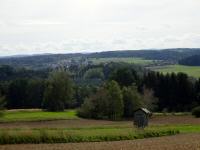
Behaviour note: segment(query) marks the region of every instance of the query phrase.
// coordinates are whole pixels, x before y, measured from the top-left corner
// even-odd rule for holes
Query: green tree
[[[83,105],[81,107],[81,109],[80,109],[78,114],[82,117],[89,118],[95,118],[97,119],[108,118],[108,105],[107,96],[108,96],[107,92],[104,88],[100,88],[97,92],[98,93],[94,94],[85,100]]]
[[[52,72],[49,76],[48,80],[47,81],[47,85],[44,93],[43,108],[48,110],[51,111],[64,111],[65,107],[70,105],[72,102],[73,88],[73,84],[68,73],[64,71],[59,71],[55,72]]]
[[[27,90],[28,96],[27,94],[28,103],[28,107],[31,108],[41,108],[42,103],[43,99],[43,96],[45,87],[45,83],[43,79],[30,79],[28,83]]]
[[[153,111],[157,108],[157,104],[158,100],[155,96],[154,98],[154,94],[153,90],[145,88],[144,87],[143,94],[143,98],[142,96],[144,106],[143,104],[143,106],[148,109],[152,111]]]
[[[122,68],[115,70],[112,74],[110,78],[112,80],[114,80],[118,82],[120,86],[130,86],[134,83],[135,83],[139,82],[139,78],[136,71],[134,69],[126,68]]]
[[[119,86],[117,82],[113,81],[110,81],[102,87],[98,89],[98,91],[94,94],[85,100],[85,101],[81,107],[78,114],[83,117],[90,118],[102,119],[103,118],[107,119],[116,120],[121,119],[121,118],[123,115],[123,110],[124,106],[122,97],[122,93]]]
[[[122,93],[118,84],[116,81],[111,81],[106,84],[106,89],[108,94],[107,96],[107,100],[109,104],[108,107],[108,117],[112,120],[116,120],[121,119],[121,118],[123,115],[123,111],[124,107]]]
[[[17,79],[13,81],[12,81],[9,86],[8,93],[8,108],[27,108],[28,101],[27,97],[28,93],[27,94],[28,80],[26,79]]]
[[[133,117],[134,111],[143,105],[142,101],[142,97],[135,86],[130,86],[132,87],[124,87],[123,90],[123,94],[124,110],[124,117]]]
[[[85,74],[84,73],[84,78],[87,79],[104,79],[104,76],[102,68],[93,68],[88,70],[87,70]]]

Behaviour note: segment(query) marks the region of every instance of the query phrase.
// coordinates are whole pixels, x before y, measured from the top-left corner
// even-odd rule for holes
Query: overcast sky
[[[60,53],[83,52],[130,49],[134,50],[139,49],[166,48],[189,47],[200,48],[200,0],[0,0],[0,55],[30,54],[41,53]]]

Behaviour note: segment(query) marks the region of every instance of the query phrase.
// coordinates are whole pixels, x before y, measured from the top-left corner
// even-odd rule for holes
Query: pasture
[[[188,74],[188,75],[193,77],[198,78],[200,77],[200,67],[196,66],[192,66],[176,65],[170,65],[168,66],[164,66],[157,68],[153,69],[153,70],[161,72],[165,74],[168,73],[172,73],[172,72],[176,73],[181,72]]]

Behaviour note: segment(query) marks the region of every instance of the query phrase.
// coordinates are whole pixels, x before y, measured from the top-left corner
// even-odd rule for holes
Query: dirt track
[[[0,150],[37,150],[87,150],[200,150],[200,134],[180,134],[182,135],[178,135],[166,137],[153,138],[137,140],[129,141],[106,142],[85,143],[79,143],[59,144],[41,144],[35,145],[31,144],[25,145],[4,145],[0,146]]]

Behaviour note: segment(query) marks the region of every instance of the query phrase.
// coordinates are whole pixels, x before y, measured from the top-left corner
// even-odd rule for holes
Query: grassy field
[[[151,119],[149,127],[144,130],[138,130],[133,126],[133,122],[128,120],[119,121],[97,120],[91,120],[78,118],[75,110],[67,110],[64,112],[43,112],[40,110],[9,110],[11,111],[6,111],[0,123],[0,144],[8,144],[31,143],[60,143],[83,142],[110,141],[129,140],[146,138],[153,137],[157,137],[169,135],[173,135],[179,133],[183,134],[194,133],[200,133],[200,120],[191,116],[190,113],[177,113],[169,114],[155,113]]]
[[[111,62],[122,62],[138,64],[142,65],[149,64],[153,63],[153,60],[147,60],[140,58],[134,57],[122,58],[124,57],[120,58],[115,57],[113,58],[92,58],[89,60],[94,62],[94,64],[97,64]]]
[[[172,135],[180,133],[200,133],[200,126],[198,125],[153,125],[151,126],[150,126],[144,130],[138,130],[132,126],[133,127],[121,126],[98,126],[78,128],[45,128],[47,129],[41,128],[29,129],[23,128],[25,129],[19,128],[11,129],[3,130],[5,129],[0,129],[0,144],[11,144],[34,143],[62,143],[85,142],[90,142],[113,141],[128,140],[148,138],[153,137],[157,137],[169,135]]]
[[[56,149],[101,150],[103,149],[108,150],[113,149],[117,150],[126,149],[142,149],[140,150],[149,149],[168,149],[173,150],[174,148],[179,149],[195,149],[199,148],[200,123],[200,119],[192,117],[190,113],[155,113],[150,120],[150,125],[144,130],[135,129],[131,120],[116,121],[100,120],[92,120],[77,118],[75,110],[67,110],[64,112],[43,112],[40,110],[11,110],[6,112],[0,123],[0,149],[8,149],[6,150],[15,149]],[[44,143],[55,143],[50,145]],[[150,138],[152,137],[160,137],[158,138]],[[58,120],[59,117],[63,120]],[[173,135],[175,136],[168,136]]]
[[[140,131],[139,131],[132,127],[133,128],[121,127],[92,127],[88,128],[58,129],[6,129],[8,130],[1,129],[0,132],[0,144],[5,144],[38,143],[62,143],[83,142],[91,142],[112,141],[129,140],[147,138],[153,137],[157,137],[169,135],[174,135],[179,133],[179,131],[177,130],[165,128],[148,128],[144,130]]]
[[[78,119],[77,114],[76,116],[76,111],[72,110],[68,110],[63,112],[48,112],[40,110],[14,110],[10,111],[4,111],[4,115],[1,117],[0,118],[0,122],[8,122],[25,121],[36,121],[53,120],[72,119]]]
[[[200,140],[200,134],[177,134],[179,135],[171,136],[167,136],[155,138],[150,138],[134,140],[123,141],[105,142],[92,142],[78,143],[74,143],[44,144],[32,144],[4,145],[0,145],[0,149],[5,150],[13,150],[17,149],[22,150],[36,150],[34,149],[43,150],[94,150],[144,150],[199,150],[200,146],[199,138]]]
[[[191,66],[175,65],[171,65],[167,66],[164,66],[161,68],[154,69],[157,71],[165,73],[164,74],[168,73],[172,73],[172,72],[176,73],[181,72],[188,74],[190,76],[192,76],[198,78],[200,77],[200,67],[196,66]]]

